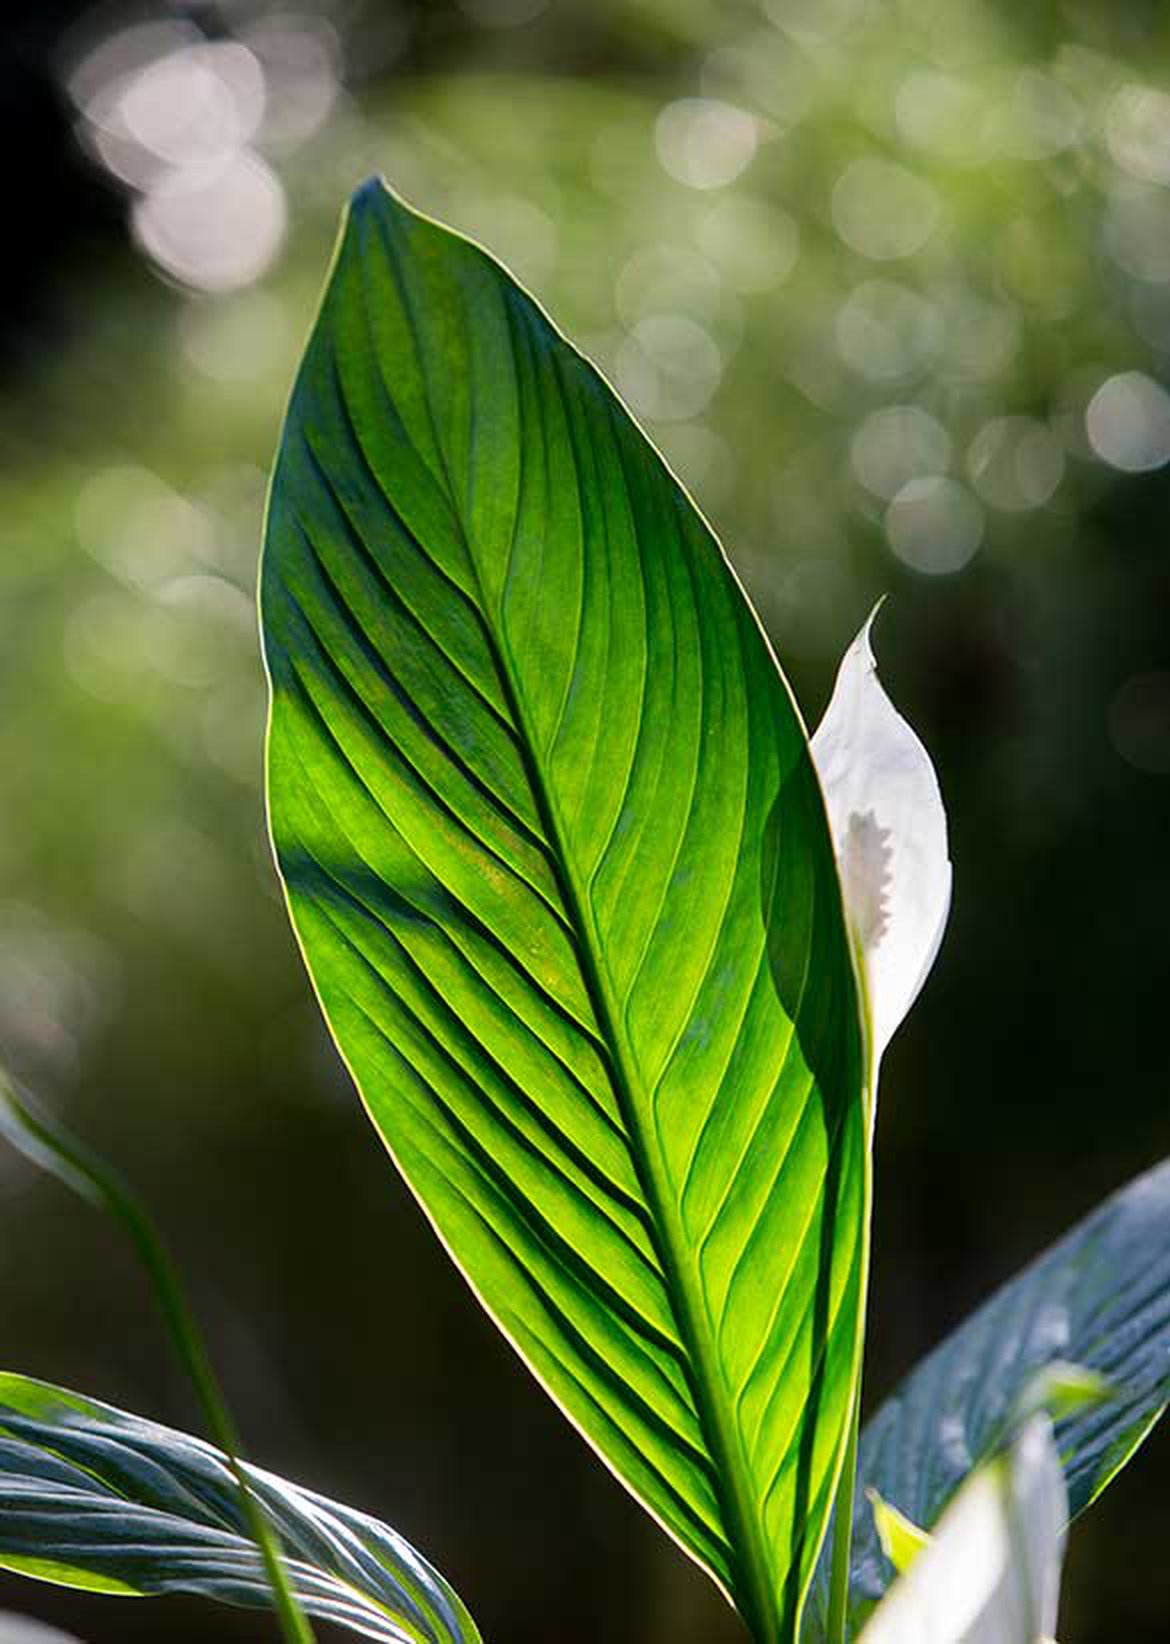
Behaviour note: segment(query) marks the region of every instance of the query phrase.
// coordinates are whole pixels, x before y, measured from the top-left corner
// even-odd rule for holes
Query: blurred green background
[[[0,1047],[18,1072],[145,1190],[177,1246],[253,1455],[268,1465],[386,1517],[437,1561],[499,1644],[713,1644],[739,1636],[723,1604],[598,1466],[479,1314],[396,1180],[318,1021],[278,896],[261,820],[262,687],[252,594],[266,471],[344,197],[370,171],[502,255],[616,385],[715,523],[753,593],[810,722],[826,702],[836,659],[883,591],[877,646],[891,691],[935,754],[950,812],[956,903],[937,971],[883,1066],[873,1306],[866,1394],[869,1405],[984,1293],[1111,1189],[1170,1150],[1166,993],[1170,879],[1170,23],[1164,4],[1117,0],[462,0],[457,4],[95,6],[29,0],[0,23],[6,234],[0,282]],[[2,1361],[185,1427],[198,1419],[120,1235],[9,1155],[0,1154]],[[1067,1644],[1162,1644],[1170,1634],[1170,1434],[1162,1431],[1072,1537],[1060,1634]],[[0,1579],[0,1605],[68,1626],[91,1644],[275,1639],[269,1620],[174,1600],[126,1605]]]

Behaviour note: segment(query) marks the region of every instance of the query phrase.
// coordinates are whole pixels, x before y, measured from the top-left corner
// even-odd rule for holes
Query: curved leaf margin
[[[32,1378],[0,1373],[0,1568],[92,1592],[139,1597],[175,1592],[198,1595],[239,1606],[270,1609],[274,1595],[242,1508],[237,1481],[226,1455],[194,1437]],[[242,1462],[254,1502],[279,1540],[289,1581],[305,1611],[382,1644],[481,1644],[467,1610],[444,1578],[398,1534],[378,1520]]]
[[[268,506],[261,613],[271,694],[267,775],[271,832],[298,940],[340,1051],[395,1161],[480,1300],[602,1459],[735,1601],[761,1642],[792,1639],[840,1475],[859,1360],[869,1207],[862,1011],[829,830],[804,728],[763,633],[717,541],[610,390],[488,253],[405,206],[377,181],[355,195],[288,413]]]

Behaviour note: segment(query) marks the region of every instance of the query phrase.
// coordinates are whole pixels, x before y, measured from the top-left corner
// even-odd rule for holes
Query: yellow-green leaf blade
[[[272,699],[269,751],[270,822],[295,924],[330,1025],[392,1155],[478,1294],[552,1394],[626,1484],[733,1596],[760,1640],[791,1639],[838,1475],[857,1361],[868,1199],[860,1015],[832,848],[803,728],[751,610],[709,530],[606,386],[487,255],[370,186],[356,196],[288,414],[270,501],[261,602]]]

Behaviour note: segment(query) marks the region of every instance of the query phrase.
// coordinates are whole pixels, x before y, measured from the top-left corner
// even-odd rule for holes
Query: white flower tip
[[[810,745],[822,787],[837,855],[845,908],[865,965],[875,1064],[923,985],[939,949],[950,906],[952,874],[948,852],[946,815],[936,775],[925,746],[889,700],[879,680],[870,635],[880,602],[842,659],[830,703]]]
[[[904,1575],[897,1579],[861,1633],[860,1644],[1046,1644],[1055,1632],[1068,1507],[1064,1478],[1047,1417],[1040,1414],[1023,1427],[1008,1455],[975,1471],[943,1514],[934,1534]]]

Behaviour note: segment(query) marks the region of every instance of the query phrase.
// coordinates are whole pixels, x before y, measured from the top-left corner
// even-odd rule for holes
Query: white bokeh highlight
[[[937,193],[930,185],[903,166],[868,155],[852,161],[837,180],[831,195],[832,222],[840,238],[853,250],[875,262],[908,257],[919,251],[938,225],[942,207]]]
[[[1121,87],[1112,98],[1106,115],[1105,130],[1107,148],[1116,165],[1134,177],[1163,186],[1170,185],[1170,96],[1158,88],[1130,83]]]
[[[928,576],[951,575],[964,567],[979,549],[985,527],[982,506],[960,482],[939,475],[912,479],[900,488],[886,511],[884,523],[888,542],[895,555],[910,567]]]
[[[133,235],[160,268],[188,285],[209,293],[232,292],[257,281],[274,261],[283,244],[287,223],[286,194],[278,176],[257,153],[244,149],[208,166],[187,166],[167,171],[158,183],[136,199],[130,212]]]
[[[1022,512],[1044,506],[1057,491],[1065,471],[1065,455],[1057,434],[1038,420],[1018,415],[991,418],[978,430],[967,452],[967,471],[973,487],[983,501],[1006,512]]]
[[[699,190],[719,189],[734,181],[749,166],[757,149],[758,127],[753,115],[718,98],[683,98],[667,104],[659,114],[655,129],[656,148],[661,166],[674,180]]]
[[[284,184],[269,157],[290,155],[324,127],[340,94],[341,53],[337,33],[325,21],[274,13],[256,20],[237,40],[207,38],[192,21],[150,22],[121,29],[88,51],[68,72],[67,87],[78,112],[78,138],[97,160],[131,191],[130,222],[134,239],[160,271],[192,291],[216,295],[241,290],[260,280],[278,259],[286,236],[287,204]]]
[[[851,466],[857,478],[870,493],[888,503],[912,480],[943,475],[951,462],[952,443],[949,433],[938,420],[914,404],[895,404],[881,407],[868,415],[854,434],[850,447]]]
[[[1108,378],[1091,398],[1086,413],[1086,431],[1089,444],[1100,459],[1118,470],[1134,473],[1155,470],[1170,460],[1170,395],[1157,383],[1141,372],[1129,371]]]

